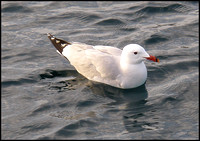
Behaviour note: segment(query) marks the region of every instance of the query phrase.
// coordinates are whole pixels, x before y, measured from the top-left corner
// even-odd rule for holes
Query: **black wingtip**
[[[49,39],[57,50],[62,54],[63,50],[66,46],[72,44],[68,42],[57,38],[51,34],[49,33],[47,33],[47,35]]]

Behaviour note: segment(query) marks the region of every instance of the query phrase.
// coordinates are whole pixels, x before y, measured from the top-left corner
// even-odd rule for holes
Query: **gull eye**
[[[138,52],[134,52],[135,56]]]

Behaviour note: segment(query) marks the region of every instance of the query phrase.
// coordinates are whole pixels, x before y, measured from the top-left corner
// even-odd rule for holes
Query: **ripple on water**
[[[37,2],[10,2],[4,1],[2,4],[2,139],[47,139],[51,140],[62,139],[150,139],[198,139],[198,66],[198,42],[198,28],[199,24],[198,15],[199,8],[198,7],[199,2],[181,2],[173,1],[169,2],[147,1],[129,2],[125,1],[121,2]],[[145,60],[148,71],[148,77],[145,84],[135,89],[123,90],[103,84],[90,81],[81,75],[72,67],[68,61],[57,54],[46,36],[48,32],[53,34],[68,41],[77,41],[94,45],[102,45],[115,46],[121,48],[126,45],[132,43],[140,44],[145,47],[148,53],[154,55],[160,59],[160,63],[153,63]]]
[[[4,4],[3,7],[2,12],[13,12],[11,13],[16,12],[27,13],[34,12],[29,8],[21,5],[15,4],[9,4],[5,6]]]

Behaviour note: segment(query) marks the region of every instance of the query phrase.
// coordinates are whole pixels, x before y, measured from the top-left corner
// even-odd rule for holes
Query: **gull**
[[[88,79],[92,81],[103,83],[111,86],[123,89],[129,89],[138,87],[142,85],[146,82],[147,76],[147,69],[143,61],[146,59],[156,62],[160,61],[154,56],[150,55],[146,52],[144,48],[137,44],[129,44],[125,46],[122,50],[118,48],[110,46],[96,45],[94,46],[83,43],[77,42],[70,42],[57,38],[49,33],[47,35],[59,54],[65,57],[69,61],[71,65],[73,65],[78,72]]]

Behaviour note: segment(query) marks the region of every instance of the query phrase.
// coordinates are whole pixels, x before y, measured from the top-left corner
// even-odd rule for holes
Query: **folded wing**
[[[98,46],[94,46],[94,48],[102,52],[115,56],[120,56],[122,51],[122,50],[115,47],[108,46],[96,45]]]
[[[81,43],[72,43],[72,44],[68,46],[64,49],[62,54],[69,59],[70,63],[77,69],[77,71],[86,77],[91,80],[98,81],[99,79],[107,81],[107,80],[111,81],[116,79],[119,73],[118,62],[120,61],[116,61],[121,57],[119,55],[121,51],[120,49],[116,49],[110,46],[110,50],[105,47],[101,46],[93,46]]]

